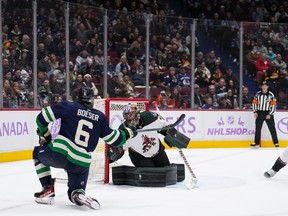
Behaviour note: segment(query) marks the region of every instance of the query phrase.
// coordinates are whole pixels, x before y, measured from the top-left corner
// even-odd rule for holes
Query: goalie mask
[[[130,122],[130,124],[128,125],[135,126],[138,124],[140,118],[140,114],[138,110],[137,111],[137,107],[136,104],[129,104],[125,106],[124,105],[123,114],[123,118],[124,118],[126,122]]]

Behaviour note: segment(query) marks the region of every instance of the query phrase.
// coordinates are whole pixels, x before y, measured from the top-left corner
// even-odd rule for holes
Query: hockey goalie
[[[138,111],[135,104],[131,104],[124,107],[123,112],[123,117],[125,121],[118,127],[123,128],[129,126],[134,126],[139,130],[138,135],[125,144],[123,147],[109,147],[107,154],[110,163],[117,161],[124,155],[126,149],[129,153],[129,157],[134,166],[118,166],[112,167],[112,180],[114,185],[122,185],[122,184],[138,186],[148,186],[153,187],[171,185],[184,180],[185,176],[185,169],[183,164],[171,164],[165,150],[165,148],[162,144],[158,134],[162,134],[166,143],[171,147],[186,148],[190,140],[189,138],[175,129],[165,125],[164,119],[155,112],[145,111]],[[153,130],[153,128],[162,128],[162,130]]]

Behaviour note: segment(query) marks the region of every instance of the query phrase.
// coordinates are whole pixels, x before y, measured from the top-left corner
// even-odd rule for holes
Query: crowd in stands
[[[238,1],[235,5],[233,1],[205,0],[187,0],[179,1],[184,9],[181,14],[186,14],[186,19],[171,6],[172,1],[141,0],[101,0],[97,1],[89,0],[77,0],[63,1],[39,0],[37,14],[37,71],[33,71],[33,34],[32,4],[30,0],[24,1],[9,0],[3,2],[3,26],[2,30],[3,48],[3,92],[4,108],[32,108],[34,97],[38,98],[39,106],[46,106],[66,99],[66,77],[69,76],[70,95],[69,99],[76,100],[77,92],[82,85],[90,86],[93,90],[95,96],[103,97],[103,84],[104,62],[103,17],[108,9],[108,54],[107,65],[108,81],[107,85],[108,97],[144,97],[143,88],[146,82],[145,78],[146,58],[149,58],[149,81],[151,106],[157,106],[162,109],[175,108],[189,108],[191,104],[191,85],[195,90],[194,100],[195,108],[202,109],[234,109],[239,108],[239,91],[243,93],[243,109],[251,109],[252,98],[248,86],[239,86],[239,78],[235,73],[230,65],[223,65],[222,60],[213,49],[204,53],[196,36],[195,41],[195,83],[192,85],[191,68],[191,34],[190,25],[194,18],[201,20],[205,33],[221,47],[232,59],[232,63],[239,63],[239,35],[240,21],[244,21],[244,35],[243,54],[245,75],[255,79],[255,83],[259,84],[264,80],[269,81],[273,89],[287,89],[288,76],[286,71],[288,56],[287,47],[288,43],[287,26],[288,14],[288,1]],[[66,2],[70,2],[70,12],[69,71],[66,71],[65,58],[65,10]],[[150,50],[149,57],[146,56],[146,39],[145,20],[150,19]],[[37,73],[37,95],[33,88],[33,73]],[[269,21],[267,25],[262,24]]]

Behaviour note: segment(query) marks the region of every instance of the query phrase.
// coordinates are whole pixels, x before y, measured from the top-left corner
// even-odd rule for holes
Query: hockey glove
[[[174,128],[168,130],[166,136],[165,135],[164,140],[168,146],[173,147],[180,148],[186,148],[188,145],[191,139],[182,133],[178,131]]]
[[[122,147],[114,146],[110,146],[108,147],[107,156],[109,160],[109,164],[110,163],[114,162],[120,159],[124,154],[124,149]]]
[[[43,135],[40,135],[40,131],[37,127],[37,131],[36,131],[39,137],[39,144],[42,146],[46,145],[50,143],[52,139],[49,129],[47,129]]]
[[[131,139],[137,135],[137,132],[135,127],[133,126],[129,126],[131,127],[126,127],[125,126],[124,131],[126,135],[126,140],[127,140]]]
[[[168,135],[167,134],[168,129],[170,126],[171,125],[167,125],[163,127],[162,130],[158,131],[158,133],[162,134],[164,136]]]

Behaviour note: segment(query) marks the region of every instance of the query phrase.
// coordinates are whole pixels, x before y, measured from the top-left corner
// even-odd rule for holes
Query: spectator
[[[25,49],[24,48],[21,52],[20,57],[16,62],[16,65],[20,65],[22,69],[24,69],[28,71],[32,69],[32,63],[30,54],[31,54],[29,50]]]
[[[233,107],[231,103],[227,102],[227,100],[226,96],[222,96],[224,97],[220,97],[218,101],[218,105],[219,103],[218,108],[219,109],[233,109]]]
[[[205,102],[202,107],[202,109],[216,109],[218,108],[214,106],[213,103],[213,99],[211,97],[207,97],[205,100]]]
[[[275,60],[276,59],[276,55],[273,51],[273,49],[270,45],[270,47],[268,47],[267,59],[271,62]]]
[[[127,75],[129,74],[125,74],[124,73],[123,78],[120,82],[122,86],[125,86],[127,94],[128,97],[132,97],[134,98],[139,96],[141,94],[138,94],[138,93],[133,82],[131,81],[129,76]]]
[[[85,19],[83,23],[80,16],[78,16],[78,17],[74,24],[75,37],[79,40],[81,44],[85,46],[88,42],[88,37],[92,30],[92,28],[88,19]],[[85,21],[85,25],[84,23]]]
[[[222,97],[226,95],[227,93],[227,88],[226,83],[224,78],[220,78],[219,80],[220,81],[216,83],[215,88],[215,89],[217,96]]]
[[[234,87],[238,89],[239,87],[239,80],[237,76],[235,75],[231,66],[229,66],[226,68],[226,72],[224,76],[223,76],[225,80],[226,84],[226,86],[230,86],[229,85],[230,80],[232,80],[234,85]]]
[[[112,78],[108,80],[108,86],[107,84],[108,89],[108,93],[110,98],[126,97],[126,91],[125,86],[121,85],[119,81],[118,77],[115,73]]]
[[[101,74],[103,74],[104,66],[104,59],[103,50],[98,48],[95,57],[94,55],[94,60],[96,65],[99,69],[99,74],[103,75]]]
[[[87,50],[82,50],[76,58],[76,63],[77,73],[82,73],[83,77],[86,73],[90,73],[90,68],[93,62],[93,58],[88,54]]]
[[[92,89],[94,96],[97,96],[98,94],[98,90],[94,83],[92,81],[92,76],[89,74],[85,74],[84,76],[83,85]]]
[[[44,80],[48,78],[47,74],[43,71],[39,70],[41,71],[38,71],[37,76],[37,89],[43,85]]]
[[[211,72],[211,70],[217,58],[214,50],[212,50],[210,51],[206,54],[205,61],[206,66],[208,67]]]
[[[56,55],[53,53],[51,53],[49,57],[49,64],[52,71],[52,72],[57,69],[59,68],[60,64],[59,60],[58,60]]]
[[[261,54],[258,50],[257,52],[257,48],[255,45],[252,50],[249,52],[248,52],[246,56],[247,64],[246,68],[247,70],[246,74],[250,76],[251,77],[255,77],[256,75],[256,64],[257,58],[258,60],[261,56]]]
[[[67,74],[65,70],[65,66],[64,62],[61,62],[59,65],[59,67],[53,71],[53,73],[56,77],[58,83],[62,84],[63,88],[65,88],[66,78]]]
[[[281,54],[277,54],[276,57],[276,59],[271,63],[275,64],[276,67],[280,74],[280,76],[285,77],[285,76],[287,73],[287,65],[285,61],[283,61],[282,56]]]
[[[164,55],[162,51],[161,50],[157,50],[156,54],[155,63],[161,67],[161,68],[166,69],[166,63]]]
[[[267,58],[266,54],[264,53],[262,53],[261,57],[256,60],[256,72],[257,70],[256,76],[256,80],[257,84],[259,84],[263,81],[265,77],[266,71],[269,67],[271,63]]]
[[[50,74],[52,75],[49,78],[49,83],[50,89],[53,95],[63,95],[65,91],[64,92],[63,85],[61,83],[57,82],[57,78],[54,74]],[[73,89],[70,90],[73,91]]]
[[[218,69],[219,69],[222,75],[225,75],[225,71],[226,73],[224,66],[223,66],[220,58],[218,56],[214,62],[214,64],[210,67],[207,66],[210,71],[213,72]],[[211,77],[213,74],[212,72]]]
[[[201,88],[204,87],[208,87],[210,82],[210,80],[207,75],[207,73],[206,75],[201,64],[199,64],[195,70],[195,84],[198,84]]]
[[[232,109],[238,109],[239,107],[238,98],[236,94],[234,94],[232,89],[228,89],[226,99],[227,97],[227,102],[231,108]]]
[[[212,84],[216,85],[222,77],[223,79],[224,77],[220,69],[218,68],[216,68],[213,72],[211,76],[209,81],[211,85]]]
[[[52,92],[50,88],[50,83],[48,79],[45,79],[42,86],[39,87],[38,90],[40,102],[40,106],[43,107],[45,107],[51,105],[51,102]]]
[[[49,61],[49,55],[43,55],[43,57],[39,60],[37,66],[38,64],[38,71],[42,71],[48,74],[49,75],[51,75],[52,71]]]
[[[122,55],[120,56],[124,55],[126,56],[128,51],[130,47],[130,45],[128,43],[126,38],[124,37],[123,37],[121,42],[118,44],[117,48],[118,54]]]
[[[149,75],[149,85],[152,87],[164,87],[166,85],[164,77],[164,73],[160,71],[160,69],[157,65],[156,67],[155,65],[154,70],[151,71]]]
[[[175,88],[172,88],[171,98],[172,98],[175,105],[174,104],[174,108],[182,108],[184,99],[178,87],[173,87]]]
[[[186,68],[183,65],[180,69],[180,73],[177,74],[177,78],[179,86],[181,87],[190,86],[191,84],[191,77],[190,73],[188,73]]]
[[[13,76],[12,71],[7,71],[4,75],[4,79],[6,79],[10,81],[12,84],[12,78]]]
[[[131,69],[131,68],[127,61],[127,57],[123,55],[124,56],[121,56],[119,63],[117,63],[115,70],[116,75],[118,76],[121,71],[121,70],[124,66],[127,67],[128,71],[132,70]]]
[[[170,67],[169,69],[169,73],[166,77],[165,75],[165,80],[166,86],[170,88],[174,88],[178,86],[178,83],[176,71],[174,67]]]
[[[10,65],[9,59],[7,58],[3,58],[3,63],[2,61],[3,67],[2,65],[3,74],[5,75],[8,71],[12,72],[13,70],[13,69]]]
[[[204,104],[204,98],[202,94],[200,92],[200,88],[198,84],[194,84],[194,104],[196,109],[201,109]]]
[[[214,107],[217,107],[218,105],[217,97],[216,92],[215,86],[215,85],[213,84],[209,85],[208,90],[208,91],[205,96],[204,98],[206,98],[206,101],[208,97],[211,97],[212,99],[212,103]],[[207,105],[207,100],[206,103]]]
[[[10,108],[10,103],[12,96],[12,89],[10,81],[6,79],[4,79],[3,86],[3,107],[6,108]]]
[[[108,76],[112,77],[115,73],[115,66],[111,61],[111,56],[108,55],[107,58],[107,72]]]
[[[243,109],[252,109],[252,101],[253,97],[249,94],[249,88],[246,86],[245,85],[242,89],[242,99]]]

